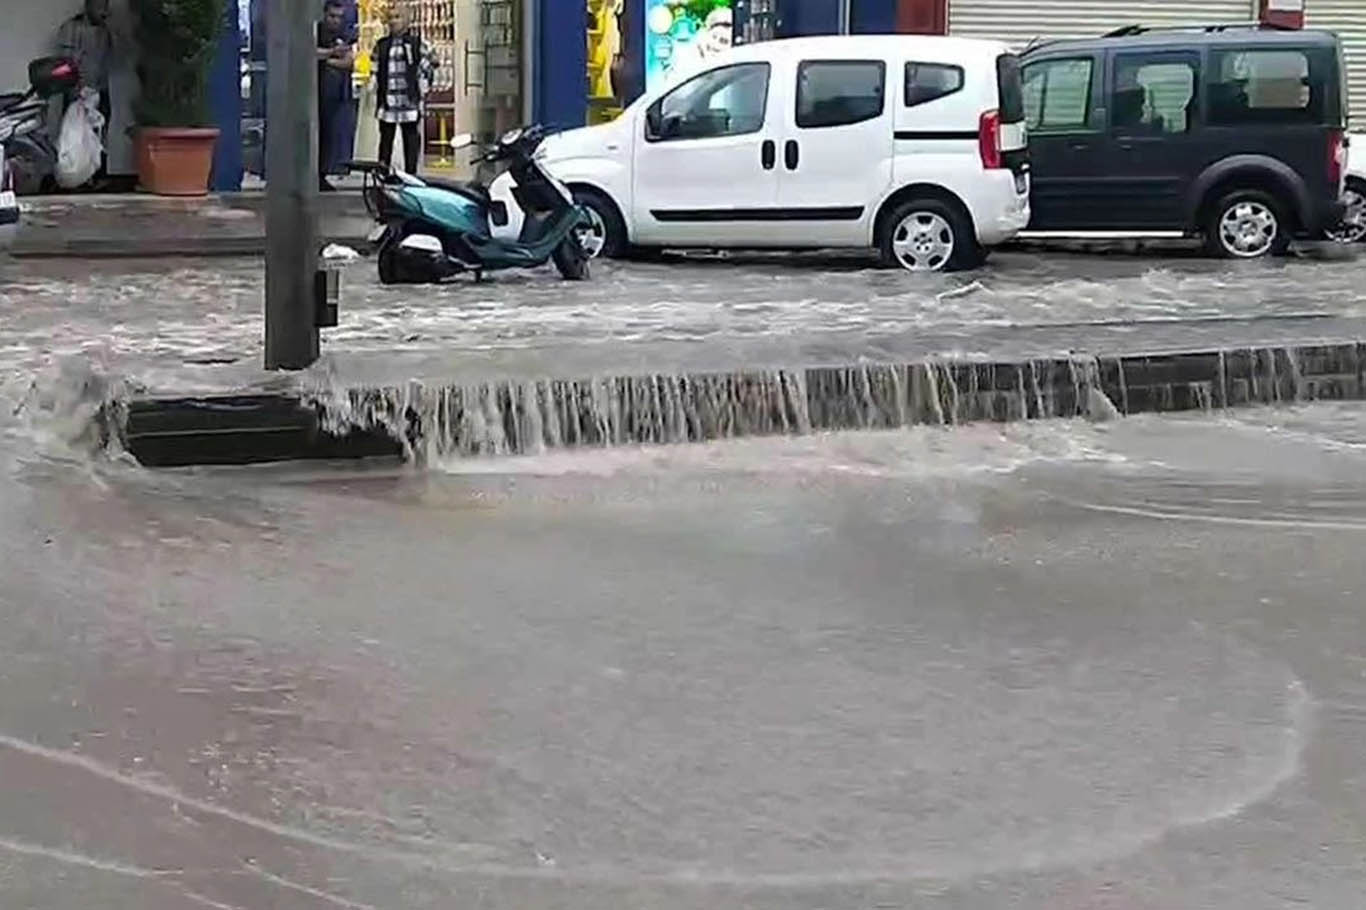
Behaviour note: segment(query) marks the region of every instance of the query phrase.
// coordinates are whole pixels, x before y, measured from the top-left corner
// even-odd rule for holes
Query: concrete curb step
[[[108,237],[88,238],[73,237],[32,243],[18,242],[10,252],[15,259],[60,259],[65,258],[112,259],[198,258],[263,256],[268,246],[265,236],[198,236],[129,239]],[[362,249],[368,244],[365,236],[356,234],[324,235],[322,243],[334,243]]]
[[[1137,413],[1220,409],[1247,405],[1366,398],[1366,342],[1348,341],[1171,353],[1037,358],[988,362],[954,360],[685,374],[629,376],[363,388],[307,393],[134,400],[105,415],[106,423],[141,464],[159,467],[384,456],[422,461],[451,457],[522,454],[557,448],[679,443],[762,435],[795,435],[832,430],[889,429],[914,425],[1084,417],[1102,419]]]
[[[261,255],[266,251],[264,193],[249,192],[189,198],[169,198],[133,194],[125,196],[81,195],[24,198],[21,205],[21,217],[9,254],[16,258],[128,258],[205,257]],[[355,246],[361,244],[372,225],[358,192],[320,193],[317,202],[320,232],[327,241]]]

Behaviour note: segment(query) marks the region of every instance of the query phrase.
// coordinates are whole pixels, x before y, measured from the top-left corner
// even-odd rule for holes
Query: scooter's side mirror
[[[448,141],[449,147],[454,150],[464,149],[473,145],[475,141],[471,133],[462,133],[451,137]]]

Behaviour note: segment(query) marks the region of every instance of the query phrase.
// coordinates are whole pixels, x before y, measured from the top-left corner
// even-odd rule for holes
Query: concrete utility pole
[[[318,262],[318,231],[316,213],[318,174],[316,21],[322,6],[313,0],[267,0],[268,75],[266,147],[267,187],[265,341],[265,369],[304,369],[318,359],[319,337],[316,324],[315,279]]]

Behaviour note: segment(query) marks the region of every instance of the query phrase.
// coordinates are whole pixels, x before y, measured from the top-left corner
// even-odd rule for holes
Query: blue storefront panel
[[[535,63],[532,107],[537,121],[559,128],[581,127],[587,119],[589,91],[587,69],[587,20],[585,0],[527,0],[535,16]],[[661,70],[660,59],[688,42],[651,24],[650,12],[661,5],[658,0],[627,0],[628,5],[621,22],[628,31],[623,40],[623,87],[627,103],[643,91],[649,69]],[[774,37],[838,34],[841,30],[841,12],[838,0],[777,0],[771,3]],[[849,15],[850,31],[862,34],[895,32],[897,0],[851,0]],[[744,32],[754,0],[737,0],[732,5],[737,41]]]

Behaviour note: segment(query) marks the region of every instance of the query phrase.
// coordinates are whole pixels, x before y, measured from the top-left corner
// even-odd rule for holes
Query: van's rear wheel
[[[1335,241],[1346,243],[1355,243],[1366,242],[1366,181],[1349,179],[1343,194],[1342,200],[1346,206],[1343,222],[1328,231],[1328,236]]]
[[[572,190],[575,202],[586,210],[588,217],[588,225],[578,230],[579,243],[589,258],[620,258],[626,253],[628,244],[625,224],[615,204],[601,192],[587,187],[577,187]]]
[[[973,268],[981,264],[985,257],[976,239],[970,219],[955,207],[937,199],[916,199],[899,205],[888,216],[880,241],[880,253],[884,265],[917,272],[952,271]]]
[[[1272,195],[1260,190],[1247,189],[1234,191],[1224,196],[1206,213],[1205,244],[1211,254],[1222,258],[1251,259],[1284,253],[1288,248],[1290,239],[1284,206]]]

